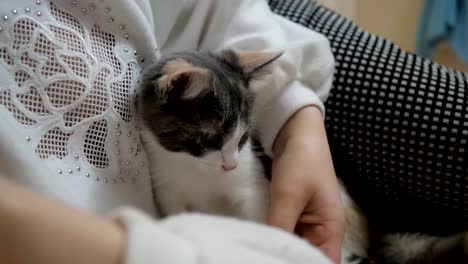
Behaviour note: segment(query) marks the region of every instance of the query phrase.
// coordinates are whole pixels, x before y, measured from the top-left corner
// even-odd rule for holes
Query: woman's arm
[[[292,263],[305,264],[309,263],[331,264],[321,253],[295,237],[285,232],[253,223],[233,219],[204,215],[181,215],[157,221],[134,209],[124,209],[117,212],[111,220],[97,217],[54,200],[46,198],[6,181],[0,175],[0,263],[16,264],[25,263],[54,263],[147,264],[162,263],[211,264],[223,262],[230,263],[234,260],[239,263],[253,264],[258,263],[274,263],[281,264]]]
[[[0,263],[36,263],[40,264],[59,263],[99,263],[120,264],[124,262],[125,232],[123,226],[112,220],[100,218],[64,204],[58,201],[46,198],[38,194],[26,190],[6,180],[0,174]]]
[[[282,228],[291,232],[295,232],[319,248],[336,263],[340,263],[341,245],[344,233],[345,221],[340,197],[340,193],[329,148],[323,120],[318,108],[311,106],[303,108],[294,114],[282,128],[273,147],[274,153],[272,183],[272,207],[270,212],[269,223]]]

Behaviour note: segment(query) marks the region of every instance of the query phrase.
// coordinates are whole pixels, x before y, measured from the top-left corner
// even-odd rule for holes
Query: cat
[[[249,88],[249,82],[262,73],[262,69],[280,55],[273,53],[256,57],[247,55],[244,60],[231,51],[225,51],[219,56],[209,54],[187,53],[178,53],[167,56],[151,68],[143,81],[141,101],[141,116],[143,120],[142,138],[145,143],[155,176],[154,181],[160,209],[164,215],[169,215],[192,210],[201,212],[234,216],[258,222],[265,222],[269,205],[269,181],[264,177],[263,166],[253,153],[250,137],[252,130],[251,110],[253,101],[253,93]]]
[[[163,215],[170,215],[192,211],[236,217],[265,224],[270,203],[268,165],[264,166],[254,143],[255,133],[255,122],[252,116],[252,105],[255,98],[252,83],[267,73],[270,66],[283,53],[279,52],[245,52],[225,50],[218,53],[188,52],[172,53],[162,57],[159,61],[147,69],[144,74],[137,107],[142,128],[141,135],[150,159],[157,204]],[[448,237],[431,237],[418,234],[394,233],[378,237],[378,263],[401,264],[467,263],[468,236],[464,233]],[[371,247],[367,220],[342,185],[341,197],[345,210],[347,228],[342,248],[342,264],[369,263],[368,251]]]

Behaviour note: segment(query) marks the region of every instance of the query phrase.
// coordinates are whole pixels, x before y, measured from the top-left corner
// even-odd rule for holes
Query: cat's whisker
[[[257,153],[253,152],[252,155],[256,157],[263,157],[268,156],[263,153]]]
[[[252,147],[251,150],[261,150],[264,148],[260,147]]]
[[[201,164],[215,168],[219,166],[217,165],[216,164],[204,161],[199,160],[201,161],[199,161],[200,163]]]

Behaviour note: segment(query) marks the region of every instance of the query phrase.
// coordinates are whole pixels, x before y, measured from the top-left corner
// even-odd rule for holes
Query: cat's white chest
[[[164,215],[170,215],[190,211],[194,211],[215,214],[227,215],[260,222],[265,220],[269,206],[269,183],[264,174],[263,169],[259,161],[252,152],[248,143],[239,154],[239,164],[237,168],[228,172],[222,170],[221,165],[196,159],[187,154],[166,151],[156,140],[150,132],[142,132],[143,138],[150,158],[151,170],[155,188],[157,202]]]

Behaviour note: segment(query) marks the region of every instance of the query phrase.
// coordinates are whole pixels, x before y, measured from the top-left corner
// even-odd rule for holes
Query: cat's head
[[[250,136],[251,130],[251,108],[253,101],[253,93],[250,88],[251,82],[265,73],[268,65],[282,55],[278,52],[238,52],[226,49],[218,54],[190,52],[174,53],[162,58],[145,72],[142,84],[142,90],[139,108],[145,125],[156,137],[159,143],[168,151],[186,153],[198,159],[210,158],[210,163],[226,171],[232,170],[237,167],[239,153]]]

